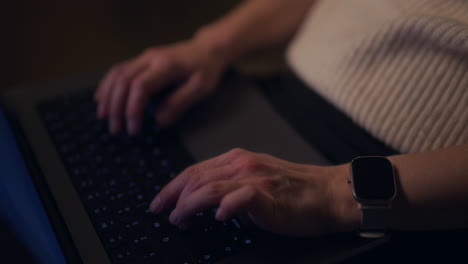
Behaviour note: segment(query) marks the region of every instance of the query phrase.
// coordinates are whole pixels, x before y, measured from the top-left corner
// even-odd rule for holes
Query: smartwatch
[[[350,168],[350,177],[349,182],[352,186],[352,191],[354,198],[358,201],[361,212],[361,222],[359,232],[360,236],[366,238],[379,238],[385,236],[386,232],[386,217],[391,208],[391,204],[396,194],[396,185],[394,171],[392,163],[386,157],[372,156],[364,156],[355,158],[351,163]]]

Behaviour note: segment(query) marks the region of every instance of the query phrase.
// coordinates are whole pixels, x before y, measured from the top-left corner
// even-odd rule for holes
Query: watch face
[[[353,180],[354,192],[356,198],[364,200],[389,200],[395,195],[395,181],[393,171],[393,167],[390,161],[383,157],[358,157],[351,162],[351,171]]]

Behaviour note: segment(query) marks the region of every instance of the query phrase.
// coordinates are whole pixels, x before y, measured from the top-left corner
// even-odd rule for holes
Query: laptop
[[[0,170],[9,172],[4,186],[12,196],[20,196],[20,202],[11,201],[11,220],[16,223],[16,230],[26,229],[20,235],[41,263],[280,263],[331,263],[344,260],[385,243],[386,239],[362,240],[352,233],[335,234],[318,238],[291,238],[261,231],[235,218],[222,222],[214,221],[215,208],[197,213],[193,218],[194,226],[187,231],[178,230],[168,222],[168,214],[156,215],[147,212],[148,204],[161,188],[187,166],[239,147],[253,151],[267,153],[290,161],[321,165],[329,164],[326,158],[310,145],[277,113],[268,100],[253,83],[234,72],[227,73],[217,93],[208,100],[194,108],[174,127],[163,129],[153,122],[151,113],[157,105],[156,101],[149,104],[142,132],[134,138],[122,133],[116,136],[108,135],[106,123],[95,119],[96,107],[92,100],[93,92],[105,71],[95,71],[26,88],[14,89],[3,96],[0,107],[1,143],[6,162],[0,163]]]

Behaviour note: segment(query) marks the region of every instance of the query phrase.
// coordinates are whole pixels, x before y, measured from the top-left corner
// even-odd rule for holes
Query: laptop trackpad
[[[228,151],[234,148],[242,148],[256,152],[267,153],[289,161],[320,165],[330,164],[321,154],[310,146],[275,110],[268,100],[254,85],[240,78],[232,78],[223,82],[217,93],[204,103],[197,107],[180,122],[182,137],[187,148],[197,161],[205,160]]]

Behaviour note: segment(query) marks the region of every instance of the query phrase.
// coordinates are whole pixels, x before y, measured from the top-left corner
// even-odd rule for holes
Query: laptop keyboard
[[[65,97],[39,105],[39,111],[60,156],[71,178],[73,184],[81,200],[112,263],[210,263],[254,246],[254,241],[251,233],[241,226],[241,222],[234,218],[224,222],[214,221],[215,209],[197,213],[192,220],[190,229],[183,232],[168,222],[168,213],[157,215],[148,212],[149,203],[165,184],[173,178],[184,168],[192,162],[181,145],[174,131],[160,129],[154,122],[150,114],[145,117],[143,129],[138,136],[131,137],[123,133],[116,136],[109,135],[106,122],[95,119],[96,106],[92,99],[92,94],[89,92]],[[146,111],[151,111],[151,106]]]

